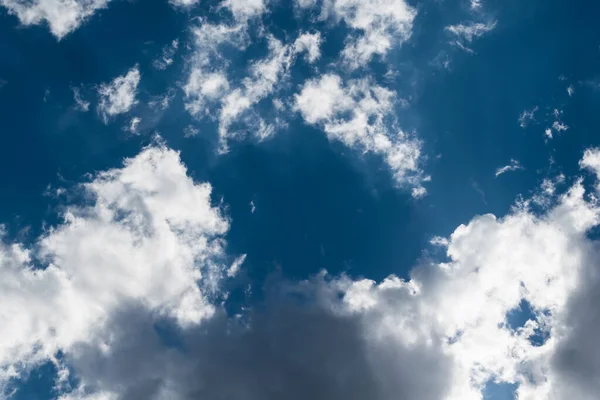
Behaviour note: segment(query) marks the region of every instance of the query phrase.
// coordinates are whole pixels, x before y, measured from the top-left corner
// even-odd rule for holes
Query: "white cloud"
[[[233,277],[237,275],[240,270],[241,267],[245,261],[247,256],[248,255],[244,254],[236,258],[227,271],[227,276],[229,277]]]
[[[225,0],[222,4],[222,6],[228,8],[231,12],[236,20],[241,21],[245,21],[251,18],[259,16],[266,12],[267,6],[265,0]]]
[[[521,128],[526,128],[530,121],[535,121],[535,114],[539,109],[538,105],[537,107],[536,105],[533,109],[529,110],[524,110],[518,119]]]
[[[501,167],[496,170],[495,175],[497,177],[507,172],[514,171],[516,171],[524,169],[518,160],[512,159],[511,159],[509,164],[505,166]]]
[[[46,361],[52,361],[59,350],[68,357],[76,346],[90,346],[102,353],[110,353],[112,348],[111,336],[100,336],[106,323],[125,305],[134,305],[155,315],[173,318],[182,326],[191,326],[211,316],[215,310],[208,298],[216,288],[227,267],[220,264],[224,243],[220,237],[228,230],[228,221],[223,218],[220,209],[211,206],[211,185],[196,184],[188,177],[177,153],[161,145],[153,145],[126,162],[122,168],[104,171],[82,186],[89,205],[71,205],[65,209],[62,223],[48,230],[31,249],[2,237],[0,251],[0,384]]]
[[[567,88],[567,92],[570,97],[574,96],[575,90],[573,85],[569,85]]]
[[[559,121],[555,121],[552,126],[552,129],[559,133],[563,131],[565,131],[569,129],[569,127],[563,123]]]
[[[229,91],[229,84],[226,74],[227,64],[223,59],[219,50],[222,45],[227,44],[242,49],[246,46],[248,38],[245,28],[242,24],[232,26],[211,24],[205,21],[201,21],[200,25],[193,29],[195,50],[189,61],[190,71],[187,81],[183,89],[186,95],[185,107],[191,114],[196,115],[210,112],[210,103],[218,100]]]
[[[424,194],[420,184],[425,180],[420,169],[421,143],[395,127],[393,115],[394,92],[374,84],[368,79],[353,80],[344,85],[340,77],[331,73],[306,82],[300,93],[295,95],[295,106],[308,124],[320,126],[331,140],[338,140],[351,147],[381,155],[391,169],[397,182],[416,186],[417,190],[414,194],[418,197]]]
[[[105,123],[113,116],[128,112],[137,102],[136,98],[137,94],[137,89],[141,76],[137,65],[124,75],[116,78],[111,83],[101,84],[98,88],[99,102],[98,107],[98,111],[102,117]]]
[[[404,0],[324,0],[322,10],[322,18],[332,17],[337,20],[344,20],[349,27],[362,33],[350,38],[347,43],[341,55],[351,68],[356,68],[367,64],[375,54],[383,56],[393,47],[401,44],[410,38],[414,19],[416,15],[416,9],[412,7]],[[310,5],[310,2],[300,1],[299,5]]]
[[[199,3],[201,1],[199,0],[169,0],[169,2],[175,6],[182,7],[186,8],[191,7]]]
[[[76,104],[76,109],[81,110],[79,111],[85,112],[89,111],[90,103],[90,102],[84,100],[81,96],[80,89],[77,87],[72,87],[72,89],[74,100]]]
[[[477,217],[455,229],[448,238],[434,237],[430,243],[446,249],[447,261],[425,260],[411,271],[408,281],[392,276],[378,283],[367,279],[331,278],[324,273],[313,279],[298,283],[284,282],[260,311],[250,310],[233,318],[213,318],[201,326],[201,334],[196,330],[183,330],[187,351],[181,355],[153,345],[150,326],[143,319],[153,319],[134,310],[112,323],[115,350],[106,356],[89,351],[80,352],[74,360],[75,369],[115,394],[153,393],[149,398],[167,397],[185,400],[190,393],[203,398],[279,398],[287,392],[290,399],[348,399],[383,398],[480,400],[487,381],[518,384],[517,395],[523,400],[595,399],[599,388],[595,373],[600,370],[600,353],[596,347],[598,324],[597,294],[600,287],[597,244],[586,233],[600,223],[600,210],[593,199],[587,201],[583,186],[578,180],[566,192],[555,197],[556,205],[541,214],[531,212],[523,201],[502,219],[489,214]],[[521,327],[511,325],[511,314],[526,302],[533,313]],[[599,150],[590,150],[581,163],[596,169]],[[122,324],[134,318],[142,319],[134,324]],[[302,309],[293,306],[302,298]],[[253,384],[262,377],[266,384]]]
[[[199,134],[200,134],[200,130],[196,127],[192,125],[188,125],[185,129],[184,127],[184,137],[188,138],[196,136]]]
[[[138,128],[139,130],[139,126],[142,120],[140,117],[133,117],[130,121],[129,125],[126,130],[134,134],[138,134],[139,133]]]
[[[237,84],[230,82],[227,76],[227,64],[222,60],[218,49],[221,43],[229,43],[242,48],[246,45],[246,38],[243,29],[210,25],[201,27],[196,31],[197,41],[196,55],[191,59],[191,67],[187,82],[183,89],[186,95],[186,109],[192,114],[199,117],[208,116],[218,120],[219,128],[220,152],[228,151],[228,140],[233,137],[244,136],[246,131],[252,132],[257,139],[263,140],[272,136],[278,127],[284,125],[280,120],[271,123],[264,120],[253,110],[256,104],[278,90],[287,79],[291,67],[299,54],[306,53],[307,62],[314,62],[320,55],[320,33],[301,34],[292,44],[285,44],[272,36],[267,36],[268,54],[262,59],[252,61],[248,67],[249,74]],[[240,121],[244,127],[241,131],[231,130],[232,125]]]
[[[541,216],[537,216],[526,208],[518,207],[510,214],[501,219],[488,215],[477,217],[456,229],[449,239],[433,238],[432,244],[446,246],[449,261],[441,263],[427,262],[412,271],[410,280],[405,281],[393,276],[378,284],[370,280],[346,281],[344,301],[350,309],[368,318],[370,328],[378,335],[394,335],[401,343],[410,344],[425,341],[443,349],[442,353],[453,360],[448,372],[451,380],[445,396],[438,398],[455,399],[481,399],[483,389],[489,380],[519,385],[517,398],[527,400],[539,399],[562,400],[574,397],[587,400],[595,398],[598,388],[594,371],[600,370],[600,354],[595,349],[596,322],[597,308],[591,299],[600,288],[595,245],[585,233],[600,222],[600,212],[594,201],[586,201],[583,187],[577,181],[567,193],[559,197],[557,205]],[[534,313],[522,327],[510,327],[509,315],[523,303],[527,301]],[[597,154],[596,149],[586,155],[581,163],[594,165]],[[533,344],[530,339],[541,331],[547,340]],[[584,370],[590,371],[589,375],[577,373]]]
[[[430,241],[430,244],[434,246],[444,247],[448,247],[449,243],[448,239],[443,237],[438,236],[434,236]]]
[[[165,46],[162,50],[161,57],[154,60],[153,63],[154,68],[160,70],[164,70],[172,64],[174,60],[173,58],[179,47],[179,41],[176,39],[171,42],[170,44]]]
[[[472,22],[465,24],[452,25],[445,27],[446,30],[454,35],[459,39],[470,43],[475,38],[477,38],[494,29],[496,25],[495,21],[487,23],[476,23]]]
[[[209,303],[207,295],[221,276],[238,272],[245,256],[238,257],[229,268],[221,266],[211,273],[210,262],[224,251],[218,239],[228,228],[218,210],[210,206],[210,186],[193,184],[175,153],[160,146],[147,149],[120,169],[100,174],[86,187],[94,200],[89,207],[70,207],[65,222],[47,233],[39,242],[46,270],[27,269],[36,252],[5,243],[0,252],[0,299],[4,307],[0,311],[0,361],[5,377],[13,360],[27,359],[31,366],[63,348],[69,366],[83,384],[61,400],[86,400],[130,398],[250,398],[331,399],[399,398],[437,400],[480,400],[487,381],[518,384],[517,395],[520,400],[594,400],[597,396],[600,352],[596,346],[599,316],[597,301],[600,284],[598,243],[587,234],[600,223],[600,208],[578,180],[564,193],[556,194],[554,185],[543,184],[541,190],[557,201],[543,213],[529,211],[528,201],[521,201],[503,218],[483,214],[456,228],[448,238],[434,237],[430,243],[446,249],[446,261],[424,260],[404,280],[392,275],[381,282],[322,274],[308,281],[280,283],[273,291],[266,290],[265,305],[228,317]],[[158,313],[185,322],[177,331],[186,351],[175,351],[159,343],[154,326]],[[600,151],[594,148],[585,152],[580,165],[600,175]],[[512,326],[511,314],[526,302],[533,313],[521,327]],[[191,289],[199,305],[191,314],[185,298]],[[214,315],[197,327],[192,323],[208,315]],[[203,272],[200,288],[193,285]]]
[[[46,22],[52,32],[59,40],[76,29],[88,18],[96,11],[107,6],[109,0],[0,0],[0,5],[6,7],[10,13],[16,15],[23,25],[37,25]]]
[[[474,50],[468,46],[474,39],[480,37],[495,28],[497,22],[493,21],[485,24],[483,23],[478,23],[470,22],[466,24],[451,25],[446,27],[445,30],[451,33],[455,38],[455,39],[449,43],[469,53],[474,53]]]
[[[294,52],[299,53],[306,52],[306,59],[309,63],[313,63],[320,58],[321,52],[320,53],[321,40],[321,36],[319,32],[315,33],[305,33],[299,36],[294,43]]]

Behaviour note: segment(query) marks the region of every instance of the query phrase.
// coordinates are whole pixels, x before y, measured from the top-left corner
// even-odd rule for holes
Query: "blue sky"
[[[599,6],[590,1],[576,6],[567,1],[251,0],[0,0],[0,399],[365,399],[596,399],[600,358],[594,335],[597,326],[599,193],[600,53],[595,17]]]

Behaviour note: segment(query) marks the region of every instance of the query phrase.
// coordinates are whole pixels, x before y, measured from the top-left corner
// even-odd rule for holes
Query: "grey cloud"
[[[108,323],[106,331],[113,344],[108,354],[88,345],[82,345],[72,352],[70,362],[89,387],[119,394],[119,400],[158,399],[194,400],[198,399],[259,400],[289,399],[294,400],[440,399],[448,386],[450,362],[439,352],[439,347],[418,347],[406,348],[380,340],[371,340],[366,333],[365,321],[359,317],[337,315],[316,302],[310,307],[278,296],[259,309],[249,312],[243,320],[231,319],[222,314],[197,328],[170,331],[168,337],[176,339],[167,347],[154,328],[155,317],[137,306],[127,306]]]

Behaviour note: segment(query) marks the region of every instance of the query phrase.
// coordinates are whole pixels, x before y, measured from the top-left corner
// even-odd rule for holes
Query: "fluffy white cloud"
[[[255,60],[248,65],[249,74],[238,84],[231,83],[227,76],[227,63],[222,60],[218,47],[225,42],[241,48],[245,46],[247,38],[241,24],[234,27],[222,25],[204,25],[196,30],[196,54],[191,60],[191,68],[188,80],[183,89],[186,95],[186,109],[198,117],[216,115],[219,126],[220,152],[228,151],[228,140],[241,134],[231,129],[233,124],[241,121],[260,141],[274,135],[276,128],[274,124],[266,122],[252,109],[257,103],[276,92],[288,78],[291,67],[299,54],[306,53],[307,62],[314,62],[320,55],[320,33],[307,33],[300,35],[292,44],[285,44],[272,36],[267,37],[268,53],[263,59]]]
[[[10,13],[16,15],[22,24],[27,25],[36,25],[45,22],[47,23],[52,33],[59,39],[78,28],[81,24],[97,10],[104,7],[108,4],[109,0],[0,0],[0,5],[6,7]]]
[[[229,84],[226,74],[226,64],[219,51],[220,46],[228,44],[241,49],[247,45],[247,33],[243,25],[239,24],[234,26],[211,24],[203,20],[200,25],[192,30],[194,37],[195,52],[189,61],[190,71],[187,81],[183,88],[186,96],[185,108],[192,114],[197,115],[209,112],[211,106],[229,91]]]
[[[225,0],[222,4],[222,6],[228,8],[231,12],[236,20],[241,21],[245,21],[253,17],[259,16],[266,12],[267,6],[265,0]]]
[[[306,52],[306,59],[309,63],[313,63],[320,58],[321,52],[320,53],[321,40],[321,36],[319,32],[315,33],[306,33],[302,34],[295,40],[294,45],[294,52],[299,53]]]
[[[344,20],[347,25],[359,33],[349,38],[342,55],[347,64],[352,68],[356,68],[369,62],[375,54],[384,56],[392,47],[401,44],[410,38],[414,19],[416,15],[416,9],[412,7],[404,0],[323,0],[321,6],[321,15],[322,19],[331,18],[337,21]],[[313,0],[296,0],[297,6],[304,8],[314,6],[317,2]]]
[[[64,362],[82,383],[62,400],[147,398],[184,400],[197,398],[278,399],[285,395],[291,399],[388,399],[399,398],[480,400],[488,380],[517,384],[518,399],[589,400],[597,398],[600,355],[595,345],[599,319],[597,301],[600,283],[598,244],[587,233],[600,223],[600,212],[595,197],[587,195],[580,178],[564,193],[556,196],[553,183],[550,192],[554,206],[541,213],[530,210],[531,201],[520,201],[507,216],[481,215],[458,227],[448,238],[434,237],[432,244],[447,249],[447,261],[422,260],[406,280],[391,276],[379,283],[366,279],[330,278],[325,273],[301,283],[283,282],[267,292],[265,306],[231,317],[206,299],[221,277],[238,272],[246,256],[238,257],[229,268],[210,262],[223,254],[219,238],[227,229],[227,223],[210,203],[210,186],[193,184],[175,153],[160,146],[147,149],[120,169],[101,173],[85,187],[93,202],[67,210],[64,223],[49,231],[39,242],[39,250],[28,250],[17,244],[4,243],[0,252],[0,300],[4,306],[0,312],[0,364],[5,378],[52,356],[58,348],[66,352]],[[160,317],[179,325],[176,336],[186,351],[176,351],[162,344],[154,327]],[[600,150],[590,149],[584,155],[580,165],[600,175]],[[514,326],[510,315],[526,303],[532,312],[523,326]],[[45,270],[30,267],[34,257],[46,264]]]
[[[220,314],[200,326],[201,331],[188,328],[181,332],[186,352],[173,352],[157,344],[152,328],[153,316],[137,309],[125,310],[106,324],[114,345],[113,352],[103,352],[90,346],[80,348],[70,360],[85,382],[93,379],[102,394],[110,398],[191,399],[195,398],[276,399],[288,394],[290,399],[390,399],[397,398],[482,400],[485,384],[491,380],[518,385],[518,399],[593,400],[599,388],[596,377],[600,367],[600,355],[595,346],[598,323],[597,297],[600,286],[597,244],[586,233],[600,223],[600,211],[594,199],[587,196],[579,179],[565,193],[554,198],[556,205],[541,214],[531,211],[523,201],[502,219],[491,215],[478,216],[456,229],[448,238],[434,237],[432,244],[448,249],[445,263],[425,258],[411,273],[408,281],[392,276],[378,283],[367,279],[354,280],[348,277],[329,278],[326,273],[300,283],[284,282],[267,295],[265,307],[230,318]],[[522,326],[514,326],[510,316],[526,302],[532,313]],[[581,165],[598,173],[599,150],[588,151]],[[238,268],[243,256],[231,266]]]
[[[338,75],[328,74],[314,80],[307,81],[299,94],[295,95],[295,106],[308,124],[320,126],[331,140],[338,140],[350,147],[357,148],[366,152],[372,152],[382,155],[392,171],[398,183],[416,186],[415,197],[421,197],[424,193],[421,183],[429,178],[423,177],[420,167],[421,143],[416,139],[396,128],[396,123],[393,117],[393,106],[395,93],[366,79],[353,80],[344,85]]]
[[[113,343],[110,336],[99,336],[107,322],[125,305],[133,305],[157,316],[169,317],[182,326],[191,326],[211,316],[215,310],[208,297],[214,294],[220,279],[228,268],[220,263],[224,243],[221,237],[228,229],[228,222],[222,215],[220,209],[211,206],[211,185],[195,183],[189,178],[177,152],[168,149],[161,144],[145,148],[137,157],[126,160],[123,167],[100,173],[82,186],[88,205],[73,205],[66,208],[62,223],[48,230],[31,249],[3,238],[0,248],[0,378],[1,383],[48,360],[53,360],[58,350],[68,356],[76,346],[90,346],[103,354],[111,354]]]
[[[594,377],[600,369],[600,354],[596,350],[594,334],[597,330],[598,312],[593,300],[600,289],[597,243],[587,238],[587,232],[600,223],[600,212],[594,199],[586,200],[584,187],[577,181],[567,192],[559,197],[555,207],[539,216],[529,210],[526,202],[515,208],[512,213],[500,219],[490,215],[476,217],[466,225],[459,226],[448,239],[435,237],[432,244],[447,247],[448,262],[439,263],[426,261],[412,271],[410,280],[406,281],[393,276],[381,282],[341,280],[345,302],[351,310],[368,319],[368,325],[376,336],[394,335],[403,344],[425,342],[442,349],[441,353],[453,360],[448,372],[451,380],[442,399],[481,399],[486,382],[490,380],[518,385],[518,398],[560,400],[573,398],[593,400],[599,387]],[[519,327],[511,326],[510,314],[522,306],[525,301],[533,311],[524,325]],[[597,149],[586,153],[582,165],[596,170]]]
[[[109,83],[101,84],[98,88],[98,94],[99,98],[98,111],[102,117],[105,123],[113,116],[128,112],[137,102],[136,98],[137,94],[137,88],[139,84],[141,76],[139,71],[139,67],[136,65],[123,76],[119,76]]]

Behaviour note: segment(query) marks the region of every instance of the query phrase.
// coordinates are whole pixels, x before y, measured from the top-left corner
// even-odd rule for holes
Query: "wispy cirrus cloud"
[[[495,173],[495,177],[497,177],[503,174],[508,172],[522,170],[524,169],[522,165],[520,164],[518,160],[512,159],[511,159],[509,164],[505,166],[497,168]]]

